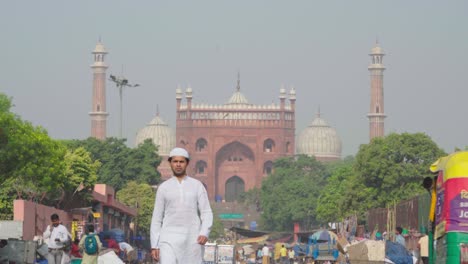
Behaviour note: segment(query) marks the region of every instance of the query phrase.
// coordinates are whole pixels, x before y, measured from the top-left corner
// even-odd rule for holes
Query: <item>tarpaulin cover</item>
[[[407,251],[405,247],[398,243],[390,241],[386,241],[386,243],[385,252],[388,259],[389,259],[396,264],[413,264],[413,259],[411,254]]]

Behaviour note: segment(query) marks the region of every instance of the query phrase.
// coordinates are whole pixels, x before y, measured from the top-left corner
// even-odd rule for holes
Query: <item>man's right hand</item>
[[[160,249],[155,249],[154,247],[151,251],[152,258],[156,261],[160,261],[159,260]]]

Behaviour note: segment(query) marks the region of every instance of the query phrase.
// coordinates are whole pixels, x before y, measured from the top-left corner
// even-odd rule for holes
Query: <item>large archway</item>
[[[221,196],[224,200],[229,201],[237,200],[240,193],[254,186],[256,174],[255,159],[253,151],[248,146],[237,141],[235,141],[225,145],[217,151],[215,163],[215,194]]]
[[[237,176],[233,176],[226,181],[225,186],[225,199],[228,203],[229,202],[235,201],[239,199],[241,194],[245,192],[245,184],[243,180],[239,177]]]

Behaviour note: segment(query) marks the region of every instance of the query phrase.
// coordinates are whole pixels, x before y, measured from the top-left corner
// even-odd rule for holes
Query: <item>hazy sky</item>
[[[133,146],[136,133],[154,117],[158,103],[162,118],[175,129],[175,89],[179,83],[184,90],[190,84],[194,93],[194,102],[224,104],[235,90],[238,70],[241,76],[241,90],[252,104],[278,103],[280,85],[294,85],[297,93],[297,135],[312,121],[319,106],[324,119],[337,130],[343,142],[343,155],[356,154],[360,144],[368,142],[369,80],[369,53],[377,38],[385,52],[384,63],[386,68],[384,80],[386,132],[424,132],[449,153],[456,147],[468,147],[468,1],[391,0],[293,1],[254,0],[130,1],[106,0],[44,1],[3,1],[0,5],[0,90],[13,98],[14,111],[24,119],[45,127],[53,138],[67,139],[74,138],[84,139],[90,135],[90,120],[92,81],[92,51],[100,36],[108,52],[108,74],[123,74],[131,81],[142,86],[124,91],[124,135]],[[108,136],[118,136],[119,105],[118,90],[108,81]]]

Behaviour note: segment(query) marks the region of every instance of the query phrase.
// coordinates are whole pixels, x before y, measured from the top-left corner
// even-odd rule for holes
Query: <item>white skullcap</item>
[[[177,148],[172,149],[169,154],[169,158],[176,156],[181,156],[186,158],[189,159],[189,155],[187,151],[183,148],[179,148],[175,147]]]

